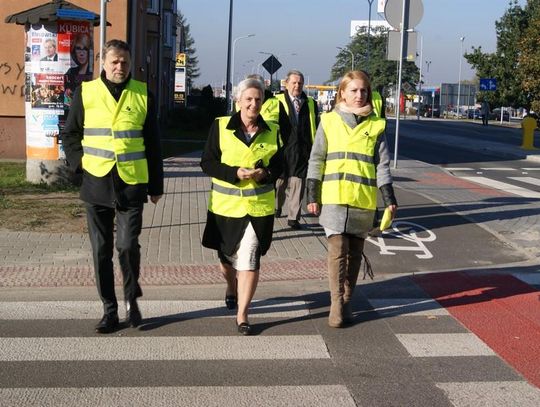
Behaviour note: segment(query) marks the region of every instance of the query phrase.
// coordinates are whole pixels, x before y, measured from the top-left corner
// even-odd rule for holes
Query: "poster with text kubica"
[[[93,28],[89,21],[60,21],[58,25],[58,40],[61,53],[68,56],[69,62],[68,69],[64,70],[65,90],[65,96],[64,101],[66,110],[71,105],[71,101],[76,88],[84,81],[93,80],[94,62],[93,35]]]

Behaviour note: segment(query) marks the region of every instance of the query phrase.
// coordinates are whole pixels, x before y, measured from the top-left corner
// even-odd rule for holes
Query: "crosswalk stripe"
[[[304,386],[235,386],[231,387],[213,386],[169,387],[133,387],[111,388],[14,388],[0,389],[0,401],[10,406],[25,405],[33,405],[63,407],[72,406],[86,407],[105,406],[125,407],[140,406],[150,407],[173,406],[199,406],[212,407],[235,406],[266,406],[270,407],[297,406],[307,406],[322,407],[335,406],[352,407],[356,405],[346,386],[338,385],[308,385]]]
[[[325,344],[319,335],[296,335],[294,336],[257,336],[247,337],[233,336],[163,337],[143,337],[57,338],[0,338],[0,361],[101,360],[221,360],[230,359],[235,360],[258,359],[325,359],[330,357]]]
[[[522,182],[527,183],[538,186],[540,186],[540,179],[535,178],[531,177],[507,177],[510,179]]]
[[[495,354],[488,346],[472,333],[446,333],[444,334],[396,334],[398,339],[409,353],[412,357],[436,357],[459,356],[490,356]]]
[[[528,198],[540,198],[540,192],[536,192],[507,183],[502,182],[483,177],[460,177],[463,179],[476,183],[488,186],[497,189],[523,197]]]
[[[234,337],[228,336],[200,337],[115,337],[83,338],[79,337],[61,338],[0,338],[0,361],[92,361],[115,360],[206,360],[299,359],[322,359],[330,357],[325,343],[319,335],[296,335],[294,336],[270,336]]]
[[[444,391],[447,396],[454,407],[485,406],[497,406],[504,407],[508,406],[535,407],[540,405],[540,390],[532,386],[526,382],[516,381],[507,381],[505,382],[500,382],[436,383],[437,387]]]
[[[41,301],[39,302],[0,302],[0,319],[7,320],[50,319],[99,319],[103,311],[102,303],[98,301]],[[183,316],[191,318],[212,317],[225,317],[229,318],[235,313],[226,309],[223,301],[138,301],[144,318],[158,317],[162,318]],[[250,317],[257,318],[269,317],[294,318],[307,316],[309,311],[304,301],[272,300],[257,300],[252,302],[250,310]]]
[[[445,170],[450,171],[470,171],[474,170],[473,168],[463,167],[443,167]]]

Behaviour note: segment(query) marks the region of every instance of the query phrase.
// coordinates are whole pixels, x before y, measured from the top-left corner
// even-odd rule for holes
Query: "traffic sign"
[[[273,75],[282,65],[273,54],[268,59],[263,62],[262,65],[267,71],[270,75]]]
[[[481,91],[493,91],[497,90],[497,80],[494,78],[480,78],[480,82],[479,86]]]
[[[392,30],[388,32],[387,60],[399,61],[400,57],[401,36],[401,32]],[[414,61],[416,56],[417,44],[417,33],[413,31],[412,32],[404,31],[404,37],[405,35],[404,42],[403,53],[402,57],[408,61]]]
[[[423,5],[422,0],[387,0],[384,11],[386,20],[389,24],[397,30],[400,30],[403,13],[403,3],[406,2],[405,7],[405,30],[413,28],[420,22],[423,16]]]

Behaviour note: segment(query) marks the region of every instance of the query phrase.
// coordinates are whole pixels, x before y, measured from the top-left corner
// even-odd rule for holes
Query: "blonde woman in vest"
[[[236,324],[239,333],[245,335],[253,334],[248,318],[248,310],[258,284],[260,263],[260,257],[266,253],[270,246],[272,237],[275,207],[274,181],[281,172],[282,154],[280,144],[279,128],[276,124],[264,121],[260,114],[264,92],[263,84],[258,79],[246,79],[239,83],[236,89],[235,97],[239,111],[230,117],[218,118],[213,124],[201,160],[201,166],[204,172],[212,178],[207,221],[202,241],[203,246],[217,250],[220,261],[220,267],[227,284],[225,296],[225,304],[228,309],[237,309]]]
[[[373,111],[371,102],[372,93],[369,79],[365,73],[351,70],[342,78],[337,91],[335,110],[321,116],[309,162],[307,178],[307,193],[308,211],[318,216],[328,238],[328,268],[331,303],[329,318],[329,326],[338,328],[353,321],[351,300],[358,276],[363,255],[364,239],[373,227],[377,198],[377,188],[381,193],[384,204],[394,215],[397,208],[389,166],[390,156],[384,131],[386,122]],[[366,271],[372,276],[371,268],[366,260]]]

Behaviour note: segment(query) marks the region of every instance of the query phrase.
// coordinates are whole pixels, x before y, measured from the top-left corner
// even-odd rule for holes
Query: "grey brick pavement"
[[[198,154],[165,160],[165,196],[157,205],[147,204],[144,214],[143,229],[140,240],[142,248],[142,282],[146,285],[156,285],[222,282],[217,267],[217,257],[214,251],[202,247],[200,243],[205,221],[210,180],[200,171]],[[479,224],[534,260],[540,257],[538,243],[540,235],[540,203],[537,199],[527,202],[454,177],[438,167],[412,160],[400,159],[394,174],[396,187],[413,191],[441,204]],[[41,233],[0,231],[0,287],[27,286],[80,286],[93,285],[90,245],[86,234]],[[261,279],[268,280],[320,279],[325,277],[326,263],[326,240],[321,229],[312,227],[306,230],[294,231],[287,228],[286,219],[282,218],[275,222],[274,243],[263,261]],[[455,137],[446,139],[448,143],[500,154],[510,157],[523,157],[524,152],[519,148],[497,143],[484,143]],[[540,161],[538,151],[525,152],[528,160]],[[303,216],[302,222],[315,227],[317,218]]]

